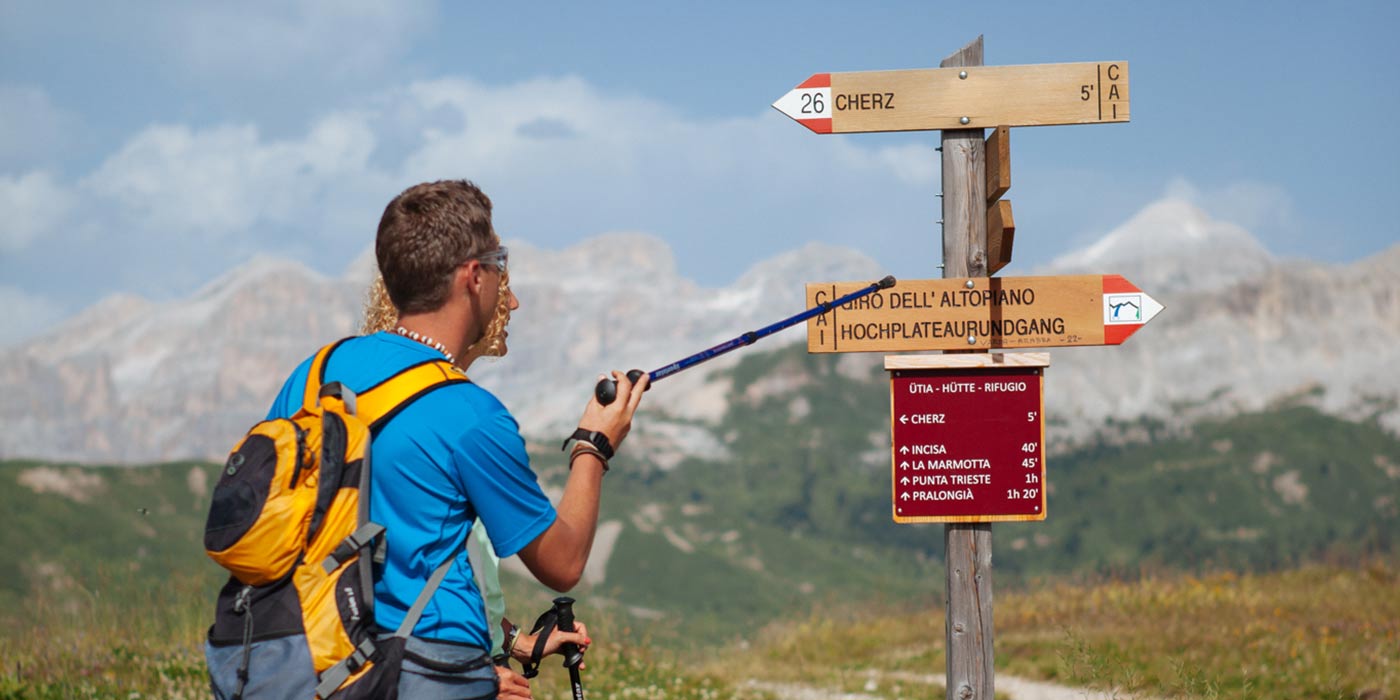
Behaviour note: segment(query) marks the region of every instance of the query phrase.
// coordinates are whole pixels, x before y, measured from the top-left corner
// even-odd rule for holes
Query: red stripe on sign
[[[1141,292],[1141,290],[1129,282],[1122,275],[1102,275],[1103,286],[1102,290],[1104,294],[1114,293],[1128,293]]]
[[[1117,324],[1111,325],[1105,324],[1104,331],[1104,344],[1109,345],[1117,345],[1122,343],[1137,330],[1141,328],[1142,324],[1121,325]],[[1129,282],[1122,275],[1103,275],[1102,280],[1103,294],[1128,293],[1138,293],[1142,291]]]
[[[824,119],[813,119],[799,120],[799,122],[814,132],[821,134],[828,134],[832,133],[832,118],[826,118]]]
[[[810,77],[804,82],[797,87],[797,89],[812,88],[830,88],[830,73],[822,73],[820,74],[815,74]]]
[[[1105,325],[1104,330],[1104,343],[1107,345],[1116,345],[1121,344],[1136,331],[1142,327],[1141,323],[1131,325]]]

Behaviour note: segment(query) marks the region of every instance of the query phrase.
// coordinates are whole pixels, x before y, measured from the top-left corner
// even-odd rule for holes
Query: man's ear
[[[454,277],[454,290],[459,294],[464,294],[469,296],[473,294],[480,294],[480,288],[483,283],[479,261],[472,260],[465,264],[458,267]]]

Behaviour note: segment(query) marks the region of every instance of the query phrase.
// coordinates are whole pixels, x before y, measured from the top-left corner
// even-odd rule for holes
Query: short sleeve
[[[298,366],[287,379],[274,401],[267,415],[267,420],[292,417],[302,407],[306,382],[314,356],[309,357]]]
[[[514,555],[545,531],[556,519],[556,511],[539,485],[535,474],[530,468],[524,440],[514,419],[507,411],[501,410],[493,413],[464,434],[458,461],[458,469],[463,488],[478,517],[482,520],[497,554],[502,558]]]

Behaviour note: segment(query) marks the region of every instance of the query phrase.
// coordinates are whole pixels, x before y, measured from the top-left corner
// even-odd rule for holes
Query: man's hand
[[[530,688],[529,681],[520,674],[507,667],[501,666],[495,666],[498,677],[499,688],[497,697],[503,700],[533,700]]]
[[[614,451],[618,450],[622,442],[630,431],[632,418],[640,403],[643,394],[650,381],[649,374],[643,374],[635,384],[628,379],[625,372],[614,370],[612,374],[617,384],[617,397],[609,406],[601,406],[594,397],[590,400],[579,423],[579,427],[602,432],[607,436]]]

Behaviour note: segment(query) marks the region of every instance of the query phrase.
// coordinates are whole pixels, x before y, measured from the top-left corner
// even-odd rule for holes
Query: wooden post
[[[992,573],[992,536],[990,523],[945,524],[946,679],[948,700],[994,700]],[[985,125],[971,124],[970,130],[942,130],[943,244],[944,277],[987,277],[987,250],[984,130]],[[983,66],[983,40],[981,36],[941,62],[940,67]]]

